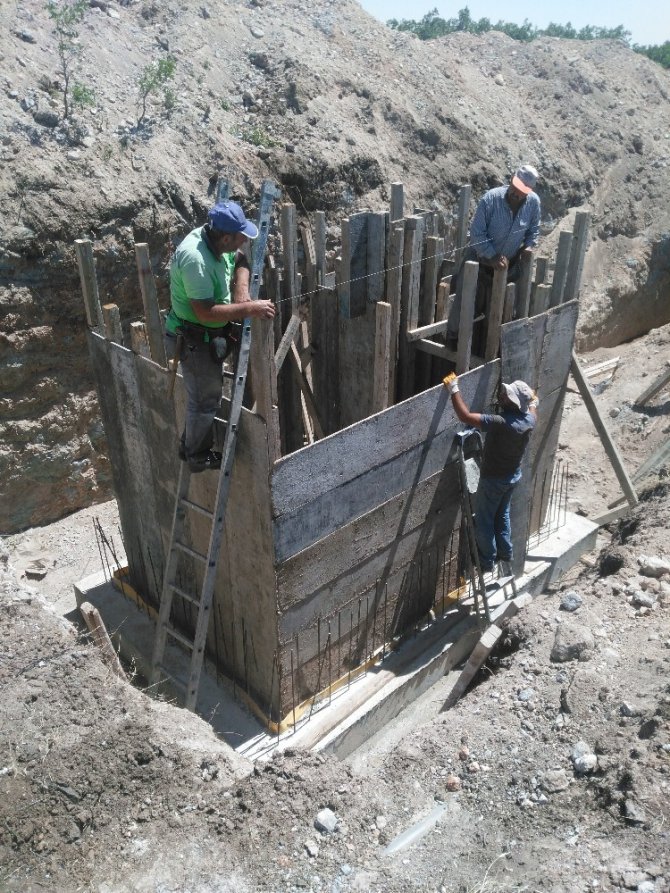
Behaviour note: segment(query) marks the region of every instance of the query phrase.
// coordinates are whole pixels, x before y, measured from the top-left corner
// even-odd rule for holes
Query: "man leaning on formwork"
[[[457,376],[453,373],[442,379],[451,396],[453,408],[460,421],[486,433],[475,511],[475,535],[482,572],[492,571],[496,562],[512,562],[513,556],[510,505],[514,488],[521,478],[521,462],[537,419],[538,397],[528,384],[520,380],[507,384],[501,383],[499,394],[501,409],[500,414],[483,414],[471,412],[460,394]]]
[[[272,319],[275,312],[273,302],[265,300],[252,301],[249,292],[250,270],[248,262],[241,250],[247,240],[256,238],[259,229],[246,218],[242,209],[236,202],[217,203],[209,212],[207,223],[191,232],[179,245],[172,261],[170,274],[171,306],[166,322],[166,348],[169,359],[175,357],[177,350],[187,396],[185,425],[179,448],[180,459],[188,462],[191,473],[220,468],[221,454],[213,450],[213,422],[222,397],[223,361],[233,348],[231,323],[249,317]]]
[[[521,260],[523,252],[531,252],[538,245],[541,213],[541,206],[539,196],[534,192],[539,176],[535,168],[527,164],[518,168],[509,185],[490,189],[480,200],[471,224],[469,243],[464,252],[463,261],[476,261],[480,264],[475,314],[486,313],[494,271],[498,269],[507,269],[507,282],[516,282],[521,273]],[[460,321],[460,292],[456,282],[452,282],[452,290],[456,290],[457,294],[449,317],[448,338],[456,340]],[[457,278],[462,274],[462,265]]]

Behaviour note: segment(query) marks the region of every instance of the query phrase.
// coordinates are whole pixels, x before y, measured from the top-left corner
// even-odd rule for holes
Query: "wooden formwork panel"
[[[156,405],[160,397],[159,383],[164,374],[160,367],[113,342],[108,341],[93,331],[88,331],[90,357],[97,384],[124,541],[130,572],[130,583],[153,605],[158,605],[162,584],[165,554],[160,521],[161,513],[169,510],[168,482],[174,477],[176,463],[173,451],[166,450],[161,426],[155,424],[156,416],[164,415]],[[148,380],[152,380],[157,389],[152,396]],[[143,376],[137,375],[140,365],[145,367]]]
[[[155,607],[159,604],[172,519],[178,469],[177,438],[182,426],[185,400],[180,376],[176,381],[174,404],[167,394],[167,374],[159,365],[91,332],[89,342],[108,443],[131,584],[145,601]],[[224,673],[236,678],[261,705],[272,700],[272,679],[277,653],[276,585],[274,570],[266,425],[260,417],[244,410],[240,421],[235,463],[232,475],[227,519],[219,563],[207,652]],[[184,532],[184,544],[206,554],[211,526],[207,518],[190,513]],[[210,510],[214,505],[217,475],[207,472],[192,476],[190,499]],[[184,590],[198,597],[202,581],[202,564],[187,558],[180,566],[176,582]],[[193,631],[196,615],[194,607],[176,597],[173,617],[177,626]]]
[[[433,608],[449,543],[460,520],[461,496],[458,469],[453,449],[455,435],[461,428],[445,388],[439,385],[276,462],[272,476],[274,535],[277,565],[277,601],[282,658],[281,710],[285,714],[287,694],[302,700],[324,685],[324,660],[333,679],[348,671],[350,661],[360,662],[372,648],[370,633],[379,645],[404,631]],[[474,405],[489,405],[499,378],[500,363],[496,361],[462,375],[461,387],[466,399]],[[352,649],[341,647],[341,626]],[[289,675],[291,651],[293,655],[293,674]]]

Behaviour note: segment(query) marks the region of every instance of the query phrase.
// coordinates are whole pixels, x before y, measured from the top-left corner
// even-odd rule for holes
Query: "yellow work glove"
[[[539,399],[536,391],[532,391],[532,398],[529,404],[529,409],[533,409],[532,408],[536,409],[539,405]]]
[[[451,395],[459,391],[458,379],[456,374],[453,371],[443,378],[443,383]]]

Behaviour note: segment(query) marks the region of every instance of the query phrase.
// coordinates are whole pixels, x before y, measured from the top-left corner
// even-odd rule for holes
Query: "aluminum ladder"
[[[164,576],[152,658],[150,684],[155,687],[163,677],[167,677],[178,687],[185,688],[184,705],[190,710],[195,710],[204,658],[211,609],[213,602],[218,560],[224,531],[231,476],[238,436],[238,428],[243,402],[251,344],[251,319],[244,318],[237,364],[233,379],[229,416],[226,426],[215,504],[212,512],[188,498],[191,476],[187,462],[180,462],[180,467],[168,555]],[[265,180],[261,190],[258,226],[259,234],[252,244],[250,295],[254,301],[258,298],[267,241],[270,216],[274,200],[280,195],[272,181]],[[189,512],[195,512],[212,520],[207,554],[203,554],[186,545],[182,540],[186,518]],[[204,565],[205,570],[199,599],[194,597],[176,585],[176,580],[179,558],[184,553]],[[185,685],[163,664],[168,638],[178,642],[191,653],[188,681]],[[174,626],[171,621],[174,596],[195,606],[197,610],[197,618],[192,639]],[[227,187],[219,187],[217,200],[226,200]]]

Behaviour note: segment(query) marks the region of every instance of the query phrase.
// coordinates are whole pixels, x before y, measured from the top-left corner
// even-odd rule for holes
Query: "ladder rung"
[[[180,501],[185,507],[191,510],[201,514],[207,517],[212,518],[213,516],[212,512],[200,505],[186,498],[182,498]]]
[[[207,563],[207,556],[204,555],[178,541],[175,541],[174,546],[189,555],[194,558],[202,561]]]
[[[174,593],[176,594],[181,598],[191,603],[196,606],[200,606],[200,600],[181,589],[175,585],[171,583],[171,587]]]
[[[166,629],[167,634],[173,638],[178,641],[190,650],[194,650],[194,645],[193,641],[189,639],[171,626],[167,626]]]
[[[226,378],[232,379],[235,377],[235,373],[225,370],[223,372],[223,377]]]

